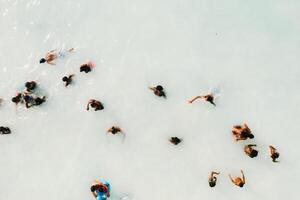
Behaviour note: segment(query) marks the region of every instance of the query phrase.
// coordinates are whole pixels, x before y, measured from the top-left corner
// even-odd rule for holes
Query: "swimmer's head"
[[[256,150],[252,150],[249,156],[252,158],[256,157],[258,155],[258,151]]]
[[[214,181],[210,181],[209,184],[210,187],[214,187],[216,184],[216,182]]]
[[[90,189],[92,191],[90,192],[95,192],[97,188],[96,185],[92,185]]]
[[[160,85],[157,85],[156,88],[158,91],[162,91],[163,89],[164,88]]]
[[[62,79],[62,81],[67,82],[68,81],[68,77],[64,76]]]
[[[39,64],[44,63],[46,62],[46,59],[45,58],[41,58],[39,62],[41,63]]]
[[[255,138],[254,137],[254,135],[250,133],[249,132],[249,136],[247,136],[251,139]]]
[[[20,101],[18,97],[14,97],[10,100],[12,100],[12,102],[17,103]]]

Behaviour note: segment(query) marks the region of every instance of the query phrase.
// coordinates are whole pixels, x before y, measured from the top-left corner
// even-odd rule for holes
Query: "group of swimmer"
[[[244,125],[237,125],[233,126],[232,131],[232,133],[236,141],[242,140],[253,139],[254,137],[250,129],[246,123],[242,124]],[[258,146],[255,144],[248,144],[244,146],[244,150],[245,154],[252,158],[256,157],[258,155],[258,151],[252,148]],[[236,177],[232,178],[232,177],[229,173],[229,177],[232,183],[236,185],[236,186],[243,187],[245,183],[245,178],[243,170],[241,170],[241,177]],[[215,187],[216,185],[217,180],[217,176],[221,173],[212,171],[209,176],[208,181],[210,187]],[[279,158],[279,154],[275,148],[273,146],[269,145],[269,152],[273,162],[279,162],[275,159]]]
[[[38,106],[42,104],[46,101],[46,96],[38,96],[34,93],[37,87],[37,83],[34,81],[30,81],[25,83],[25,90],[21,92],[17,92],[16,96],[15,96],[10,100],[17,105],[20,104],[25,104],[25,108],[30,108],[34,106]],[[91,191],[94,197],[98,200],[104,200],[110,197],[110,184],[106,181],[95,181],[91,187]],[[232,129],[232,133],[236,141],[249,139],[253,139],[254,135],[252,134],[250,129],[246,123],[242,125],[235,125]],[[65,52],[56,50],[49,51],[44,57],[39,60],[40,64],[45,63],[52,65],[55,65],[54,60],[64,56],[67,53],[75,52],[73,47]],[[89,111],[91,107],[95,111],[99,111],[104,109],[103,103],[98,100],[94,99],[90,99],[87,103],[86,110]],[[198,99],[202,99],[208,102],[214,106],[216,106],[214,99],[214,95],[211,93],[208,94],[194,97],[187,103],[192,103]],[[229,174],[230,181],[239,187],[243,187],[245,183],[245,178],[243,170],[241,170],[241,177],[233,177]],[[252,147],[256,147],[256,144],[249,144],[244,146],[244,151],[249,157],[253,158],[258,155],[258,151]],[[168,98],[162,85],[156,85],[158,86],[148,88],[157,96],[159,97]],[[93,62],[88,61],[80,66],[79,71],[87,73],[91,72],[95,65]],[[212,171],[209,176],[208,181],[210,187],[215,187],[217,180],[217,175],[221,174],[219,172]],[[75,74],[63,76],[62,80],[66,88],[72,83]],[[106,131],[112,135],[124,133],[120,127],[116,126],[113,126]],[[269,148],[271,157],[273,162],[277,162],[276,160],[279,156],[279,154],[275,148],[270,145]],[[182,139],[174,136],[169,139],[169,142],[175,145],[177,145],[182,142]],[[10,134],[11,130],[7,127],[0,126],[0,134]],[[3,101],[0,99],[0,103]]]

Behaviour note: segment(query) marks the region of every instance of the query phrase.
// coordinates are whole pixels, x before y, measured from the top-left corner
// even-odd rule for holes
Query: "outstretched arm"
[[[233,179],[229,173],[229,177],[233,184],[234,183],[235,184],[234,180]]]
[[[257,146],[256,144],[248,144],[250,145],[246,145],[250,147]]]
[[[245,177],[242,169],[241,171],[243,183],[245,183]]]
[[[188,103],[192,103],[196,100],[200,98],[203,98],[203,96],[197,96],[192,99],[188,101]]]
[[[215,175],[219,175],[220,173],[221,172],[216,172],[212,171],[211,174],[211,176]]]
[[[90,101],[87,105],[86,111],[87,110],[89,110]]]

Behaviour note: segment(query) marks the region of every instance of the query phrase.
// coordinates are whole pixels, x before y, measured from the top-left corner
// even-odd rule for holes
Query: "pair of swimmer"
[[[100,181],[102,182],[95,180],[90,189],[92,193],[93,196],[98,200],[105,200],[109,198],[110,196],[110,192],[111,188],[110,184],[106,181]]]
[[[245,177],[242,169],[241,171],[242,177],[236,177],[232,178],[232,177],[229,173],[229,177],[233,184],[237,185],[235,186],[243,187],[245,183]],[[220,174],[220,172],[216,172],[212,171],[208,179],[209,186],[211,187],[215,187],[217,181],[217,177],[218,176],[215,176]]]
[[[181,142],[182,142],[182,139],[181,139],[177,137],[171,137],[169,140],[172,144],[177,145]]]
[[[6,127],[0,126],[0,134],[10,134],[11,132],[10,128],[8,127]]]

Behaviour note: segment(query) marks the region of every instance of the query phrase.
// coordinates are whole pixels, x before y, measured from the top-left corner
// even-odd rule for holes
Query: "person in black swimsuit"
[[[215,106],[217,105],[214,103],[214,98],[213,94],[206,94],[208,95],[198,96],[197,96],[188,101],[188,103],[192,103],[196,100],[199,99],[203,99],[208,102]]]
[[[155,86],[157,87],[149,87],[149,89],[153,91],[156,96],[162,97],[166,98],[166,93],[165,95],[164,88],[160,85]]]
[[[214,175],[218,175],[221,173],[212,171],[208,179],[209,186],[211,187],[215,187],[217,181],[217,177]]]
[[[103,104],[99,101],[94,99],[90,99],[87,105],[86,111],[87,110],[89,110],[89,106],[92,106],[90,107],[94,108],[95,111],[101,110],[105,109],[104,108]]]

